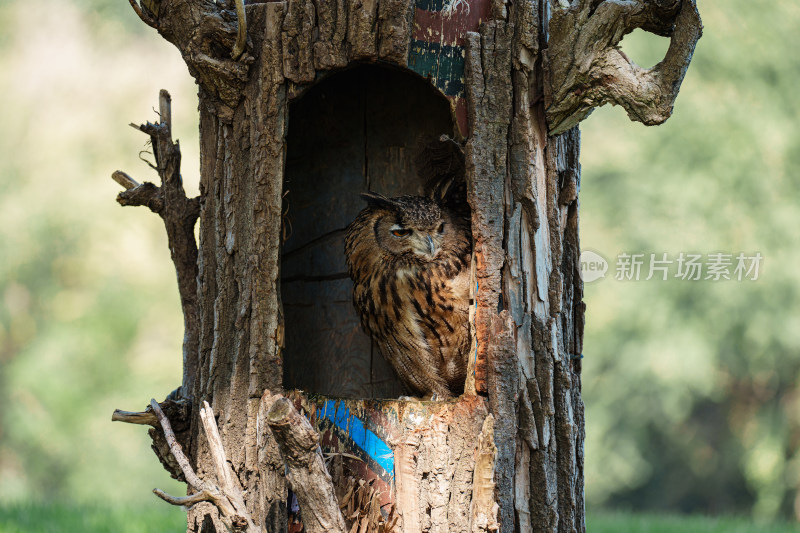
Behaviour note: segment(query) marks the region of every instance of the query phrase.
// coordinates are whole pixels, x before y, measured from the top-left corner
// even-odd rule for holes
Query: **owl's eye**
[[[396,229],[392,229],[391,232],[394,236],[399,237],[405,237],[411,234],[412,230],[410,229],[402,228],[398,228]]]
[[[437,231],[439,234],[443,234],[444,233],[445,225],[443,221],[439,226],[438,225]]]

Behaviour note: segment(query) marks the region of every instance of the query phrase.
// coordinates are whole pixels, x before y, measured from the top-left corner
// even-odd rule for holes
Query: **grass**
[[[587,533],[800,533],[800,525],[785,523],[756,523],[747,518],[729,516],[717,517],[654,514],[644,513],[631,513],[607,511],[587,512]]]
[[[185,529],[185,515],[182,510],[155,502],[139,508],[108,507],[73,505],[61,503],[51,504],[22,503],[18,504],[0,504],[0,533],[175,533],[182,533]],[[728,517],[713,518],[709,517],[599,511],[587,513],[587,533],[800,533],[800,524],[757,524],[744,518]]]
[[[183,533],[186,528],[186,520],[184,511],[161,502],[144,505],[140,508],[132,507],[104,507],[62,503],[46,504],[25,502],[16,504],[0,504],[0,533]]]

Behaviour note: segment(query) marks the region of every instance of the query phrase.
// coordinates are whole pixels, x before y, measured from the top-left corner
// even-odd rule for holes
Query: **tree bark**
[[[656,124],[668,116],[701,29],[694,0],[647,2],[525,0],[508,4],[498,0],[334,0],[242,1],[176,0],[130,0],[139,17],[179,48],[200,88],[201,198],[188,201],[175,186],[175,155],[166,156],[172,138],[159,139],[160,125],[141,127],[153,137],[162,187],[135,184],[122,173],[114,177],[128,190],[120,196],[130,205],[146,205],[165,218],[180,284],[186,322],[185,379],[173,400],[190,407],[162,411],[157,403],[147,413],[117,413],[116,420],[149,424],[164,430],[153,438],[164,465],[194,488],[187,498],[161,497],[188,506],[188,531],[287,531],[287,474],[309,530],[344,529],[334,493],[352,531],[503,531],[580,532],[585,530],[583,485],[584,410],[580,392],[584,317],[578,226],[580,175],[578,122],[599,104],[620,102],[635,119]],[[475,280],[473,329],[475,340],[464,397],[451,402],[340,400],[296,392],[277,400],[264,391],[283,393],[284,324],[281,297],[281,248],[289,216],[284,205],[289,104],[321,79],[357,62],[381,63],[424,76],[448,100],[456,139],[465,141],[466,179],[473,226]],[[636,26],[673,38],[663,63],[647,71],[620,59],[619,40]],[[198,206],[200,225],[196,257],[192,255],[194,218]],[[331,456],[327,467],[318,447],[317,437]]]

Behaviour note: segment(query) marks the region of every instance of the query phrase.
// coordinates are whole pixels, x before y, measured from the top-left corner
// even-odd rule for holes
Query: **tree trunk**
[[[177,173],[168,113],[162,111],[159,124],[142,126],[157,148],[161,187],[116,177],[128,190],[119,195],[122,204],[147,205],[164,217],[178,274],[186,324],[184,381],[180,390],[147,413],[116,413],[114,419],[153,425],[154,448],[167,469],[191,485],[188,498],[161,497],[188,506],[188,531],[287,531],[296,507],[286,484],[293,484],[306,529],[340,527],[334,492],[349,527],[380,531],[584,531],[583,468],[584,413],[580,389],[584,315],[578,239],[579,133],[576,124],[598,104],[619,102],[635,119],[654,124],[668,117],[701,28],[694,0],[639,2],[529,0],[511,3],[495,0],[302,0],[276,1],[130,0],[140,18],[179,48],[200,88],[201,179],[199,199],[186,200]],[[382,193],[416,192],[421,185],[413,173],[413,150],[420,140],[443,133],[465,144],[466,176],[474,239],[474,350],[464,396],[449,402],[373,399],[403,390],[356,324],[342,265],[341,229],[357,212],[356,194],[374,186]],[[633,65],[616,49],[621,37],[638,26],[673,38],[666,60],[649,71]],[[199,247],[191,233],[199,206]],[[313,425],[300,429],[296,407]]]

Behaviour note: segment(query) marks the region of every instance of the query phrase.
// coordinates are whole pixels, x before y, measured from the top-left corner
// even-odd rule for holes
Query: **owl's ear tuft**
[[[372,207],[376,207],[388,209],[396,210],[398,206],[394,201],[380,194],[370,191],[361,193],[361,197]]]

